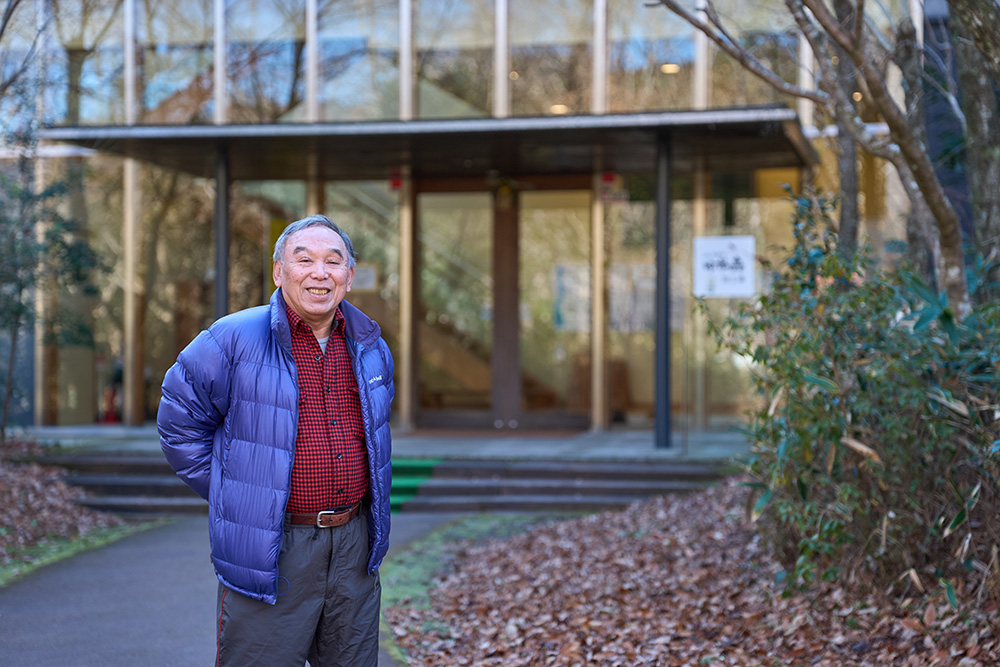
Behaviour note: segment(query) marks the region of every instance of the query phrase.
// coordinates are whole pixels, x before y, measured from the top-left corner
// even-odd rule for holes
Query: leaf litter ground
[[[656,498],[619,511],[531,526],[522,534],[501,539],[454,542],[427,596],[419,601],[409,597],[387,603],[384,615],[412,667],[555,665],[662,666],[700,665],[870,667],[891,665],[981,667],[1000,664],[1000,616],[997,604],[960,599],[958,610],[948,604],[943,593],[922,601],[878,593],[850,592],[828,583],[811,592],[784,596],[774,581],[781,568],[744,516],[748,491],[733,481],[697,494]]]

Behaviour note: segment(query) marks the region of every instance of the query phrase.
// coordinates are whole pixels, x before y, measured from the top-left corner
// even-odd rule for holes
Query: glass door
[[[485,428],[508,431],[529,428],[585,428],[590,424],[591,290],[590,190],[545,190],[522,182],[520,193],[509,187],[495,192],[418,192],[416,206],[418,297],[415,334],[418,362],[418,426]]]
[[[428,192],[417,195],[417,223],[418,305],[415,317],[418,358],[418,424],[425,426],[484,426],[491,422],[492,399],[493,296],[492,261],[493,212],[492,195],[488,192]]]
[[[555,191],[525,191],[521,193],[519,205],[519,338],[521,383],[521,422],[524,426],[585,428],[590,424],[591,388],[591,192],[584,190],[559,190]]]

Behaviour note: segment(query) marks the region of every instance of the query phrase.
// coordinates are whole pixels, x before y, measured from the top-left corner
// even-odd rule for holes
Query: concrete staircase
[[[724,474],[722,467],[706,463],[662,462],[546,461],[499,461],[466,460],[441,462],[434,466],[432,476],[420,485],[413,497],[401,503],[402,511],[425,512],[483,512],[596,511],[621,507],[652,496],[696,491],[718,481]]]
[[[680,462],[633,462],[522,460],[515,461],[473,460],[398,459],[393,461],[393,486],[391,500],[394,512],[509,512],[594,511],[623,507],[633,502],[657,495],[695,491],[718,481],[725,474],[721,466],[708,463]],[[159,514],[207,513],[207,504],[177,478],[159,454],[49,454],[37,462],[66,469],[65,481],[86,490],[89,494],[80,504],[96,509],[125,513]]]

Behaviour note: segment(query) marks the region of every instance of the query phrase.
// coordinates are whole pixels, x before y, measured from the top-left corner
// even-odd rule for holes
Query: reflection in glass
[[[118,3],[89,2],[85,0],[52,0],[54,43],[50,43],[46,109],[53,123],[69,125],[94,124],[120,124],[124,122],[123,93],[123,78],[124,62],[122,13]]]
[[[320,82],[319,98],[320,120],[354,120],[399,118],[399,13],[398,0],[320,0],[318,23]]]
[[[520,350],[522,389],[522,408],[525,413],[553,412],[589,416],[590,404],[591,323],[590,193],[586,191],[549,191],[544,192],[521,192],[520,199],[519,264],[520,318]]]
[[[491,84],[493,75],[494,3],[490,0],[429,0],[416,3],[415,12],[416,77],[418,88],[418,116],[426,118],[489,116],[492,108]]]
[[[152,124],[182,124],[210,122],[213,91],[213,0],[142,0],[137,3],[136,35],[138,43],[137,72],[137,93],[140,110],[140,122]]]
[[[796,83],[798,75],[798,31],[790,14],[781,0],[764,0],[748,4],[740,0],[718,0],[713,3],[724,24],[733,28],[736,37],[742,46],[755,55],[769,68],[787,82]],[[794,106],[792,98],[781,94],[757,77],[751,75],[735,60],[717,48],[710,50],[710,104],[715,107],[742,106],[755,104],[784,102]]]
[[[399,360],[399,216],[398,195],[383,181],[375,182],[356,181],[325,184],[326,214],[349,234],[358,257],[352,288],[346,299],[360,308],[380,325],[382,334],[395,358]]]
[[[672,13],[659,8],[652,8],[630,0],[609,0],[608,17],[608,110],[614,112],[691,108],[692,104],[692,70],[695,56],[693,30],[687,23]]]
[[[491,406],[491,349],[493,340],[492,259],[492,199],[489,193],[423,193],[418,196],[418,226],[419,302],[417,320],[419,372],[419,407],[424,410],[489,410]]]
[[[591,78],[593,55],[591,47],[593,35],[593,0],[511,0],[509,21],[511,73],[511,110],[514,115],[537,115],[585,113],[591,110]]]
[[[236,183],[232,189],[230,240],[229,308],[230,312],[267,303],[274,289],[272,274],[273,244],[287,224],[305,216],[306,186],[304,181],[244,181]]]
[[[211,188],[201,179],[144,164],[139,167],[139,200],[151,204],[140,207],[138,260],[137,311],[137,355],[143,364],[145,418],[155,418],[163,376],[183,348],[203,329],[210,325],[213,319],[214,241],[212,230],[214,199]]]
[[[655,278],[656,274],[655,205],[651,200],[639,200],[633,195],[630,200],[609,202],[605,209],[606,231],[608,239],[608,312],[609,320],[608,345],[608,401],[611,424],[625,423],[652,428],[655,408]]]
[[[43,405],[42,420],[45,424],[90,424],[102,416],[100,398],[105,388],[120,380],[122,341],[122,283],[120,279],[121,221],[121,159],[100,157],[91,158],[85,170],[78,159],[46,160],[46,173],[50,183],[59,183],[68,188],[64,201],[66,215],[81,226],[78,237],[86,241],[99,263],[87,273],[82,283],[58,281],[53,271],[43,271],[41,281],[45,310],[35,326],[41,328],[42,340],[39,363],[44,380],[40,388]]]
[[[304,121],[305,81],[305,0],[226,0],[227,44],[227,74],[230,93],[229,122],[236,123]]]

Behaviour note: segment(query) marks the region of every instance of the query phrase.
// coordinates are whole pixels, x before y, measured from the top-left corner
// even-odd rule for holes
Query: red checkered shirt
[[[358,386],[353,372],[344,332],[345,320],[338,307],[324,354],[310,327],[292,311],[286,308],[291,331],[291,351],[297,368],[299,395],[299,413],[288,512],[309,513],[346,507],[365,498],[369,482],[367,454]]]

